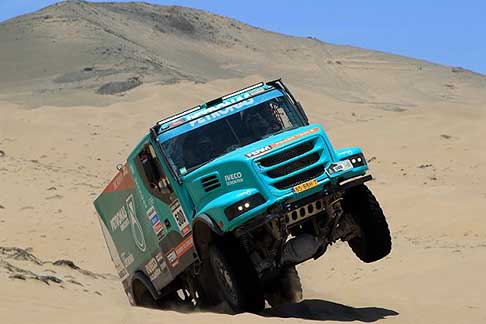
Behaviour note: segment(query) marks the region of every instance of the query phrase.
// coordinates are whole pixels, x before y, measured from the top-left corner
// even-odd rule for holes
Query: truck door
[[[190,224],[176,196],[164,171],[164,169],[151,143],[147,142],[141,149],[135,157],[134,161],[144,188],[138,192],[146,211],[146,216],[152,227],[154,236],[155,235],[171,276],[166,279],[152,281],[157,289],[167,284],[170,277],[174,277],[194,262],[196,257],[194,247]]]

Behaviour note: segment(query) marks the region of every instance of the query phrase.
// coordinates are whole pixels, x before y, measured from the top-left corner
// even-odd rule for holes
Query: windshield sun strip
[[[234,102],[231,104],[227,106],[222,106],[221,108],[214,110],[212,110],[204,114],[198,116],[198,118],[202,118],[215,112],[217,112],[223,109],[231,107],[243,101],[245,101],[260,95],[262,95],[271,91],[275,90],[279,90],[280,89],[271,88],[273,89],[268,89],[261,92],[239,100]],[[173,130],[190,122],[194,120],[193,119],[189,119],[175,126],[164,129],[158,132],[158,136],[170,130]],[[210,106],[208,109],[211,108]]]

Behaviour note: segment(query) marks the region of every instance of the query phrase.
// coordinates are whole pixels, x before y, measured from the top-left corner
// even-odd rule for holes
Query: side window
[[[168,180],[163,171],[162,166],[151,144],[146,144],[136,157],[136,165],[143,180],[145,186],[150,193],[161,200],[169,204],[174,198],[173,190]]]

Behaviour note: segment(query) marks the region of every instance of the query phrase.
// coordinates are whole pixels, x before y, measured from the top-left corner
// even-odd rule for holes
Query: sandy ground
[[[289,37],[268,32],[226,18],[191,10],[126,4],[117,5],[70,2],[0,24],[0,236],[0,323],[160,323],[264,323],[324,321],[332,323],[353,321],[387,323],[486,323],[486,222],[484,218],[486,209],[486,77],[472,72],[378,52],[324,43],[314,39]],[[325,126],[335,147],[362,146],[375,180],[369,184],[385,210],[393,236],[393,252],[385,259],[372,264],[362,264],[345,244],[334,244],[321,259],[298,266],[304,285],[304,301],[255,314],[225,315],[210,313],[187,314],[130,307],[109,257],[92,203],[136,143],[156,121],[168,115],[264,79],[284,76],[312,120]],[[103,85],[117,86],[138,77],[144,84],[111,97],[95,94]]]
[[[115,172],[115,165],[121,162],[134,144],[155,121],[168,114],[260,79],[259,75],[244,79],[218,80],[205,84],[186,82],[168,86],[144,85],[129,93],[127,102],[104,107],[43,107],[28,111],[6,102],[0,103],[0,189],[0,246],[26,248],[38,258],[0,248],[0,313],[6,323],[165,323],[187,321],[194,323],[234,323],[296,321],[310,320],[335,322],[348,321],[402,323],[481,323],[486,321],[486,282],[483,278],[486,261],[486,223],[484,219],[486,200],[486,145],[484,141],[486,115],[483,98],[479,92],[468,102],[414,102],[413,108],[398,111],[379,109],[374,105],[344,103],[292,84],[313,122],[323,123],[336,147],[357,145],[363,148],[370,162],[370,169],[376,180],[370,184],[386,212],[393,235],[393,251],[387,259],[371,264],[362,264],[345,244],[336,244],[320,259],[299,266],[304,286],[305,300],[299,304],[270,309],[259,315],[245,314],[234,316],[206,313],[184,314],[166,311],[154,311],[130,307],[116,277],[103,240],[92,201]],[[48,263],[59,259],[71,260],[82,269]],[[63,281],[57,284],[44,276],[53,276]],[[14,274],[23,274],[24,281]]]

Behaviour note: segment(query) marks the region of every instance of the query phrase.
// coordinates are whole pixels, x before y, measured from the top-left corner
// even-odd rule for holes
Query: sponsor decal
[[[249,196],[251,193],[251,191],[250,190],[246,190],[246,191],[241,192],[237,194],[237,197],[245,196]]]
[[[186,253],[189,249],[193,247],[193,237],[191,236],[189,236],[180,243],[175,249],[177,256],[180,257]]]
[[[145,265],[145,269],[148,276],[150,277],[151,281],[155,281],[161,274],[162,272],[157,262],[155,257],[151,259],[150,259],[148,263]]]
[[[174,267],[179,263],[179,259],[194,246],[193,238],[192,235],[191,235],[186,238],[183,241],[167,254],[167,257],[169,261],[171,266]]]
[[[146,244],[142,228],[136,216],[135,201],[133,195],[129,195],[126,200],[126,204],[130,221],[132,236],[137,247],[144,253],[146,249]]]
[[[224,176],[225,182],[226,180],[226,185],[230,186],[239,183],[243,183],[244,181],[243,176],[241,172],[238,172],[230,174]]]
[[[128,272],[125,268],[115,265],[116,267],[117,272],[122,281],[129,277],[129,273]]]
[[[194,126],[198,124],[203,124],[213,119],[226,115],[235,111],[243,108],[253,103],[254,101],[252,98],[238,103],[239,104],[233,104],[250,97],[250,93],[245,93],[226,100],[219,104],[209,108],[197,112],[191,115],[187,116],[187,120],[190,121],[190,125]],[[232,107],[224,108],[228,106]]]
[[[252,158],[263,155],[264,154],[272,149],[273,148],[269,145],[268,145],[249,153],[248,153],[244,155],[248,158]]]
[[[110,224],[112,232],[116,231],[117,230],[123,231],[130,225],[130,221],[128,217],[128,214],[124,205],[119,211],[117,211],[110,221]]]
[[[155,209],[152,205],[147,212],[147,216],[150,221],[154,216],[157,216]]]
[[[149,275],[153,273],[158,266],[157,262],[155,258],[151,258],[145,266],[146,273],[149,274]]]
[[[190,121],[191,128],[196,125],[204,123],[213,119],[227,114],[251,104],[255,101],[251,97],[266,91],[269,87],[259,87],[226,99],[219,104],[211,107],[204,107],[198,106],[190,110],[187,114],[161,125],[162,130],[175,127]],[[229,106],[233,106],[227,109],[221,109]]]
[[[188,220],[178,200],[177,200],[172,203],[170,207],[179,229],[183,236],[184,236],[190,232],[190,225]]]
[[[155,257],[158,263],[160,264],[164,263],[165,265],[165,262],[163,258],[163,256],[161,252],[158,252]]]
[[[124,251],[121,255],[121,259],[125,268],[128,268],[134,261],[134,257],[130,252],[127,256]]]
[[[153,230],[160,240],[161,239],[167,234],[166,227],[162,224],[160,219],[155,210],[152,206],[147,213],[147,215],[151,223]]]
[[[222,116],[230,114],[234,112],[245,108],[249,105],[254,104],[254,99],[249,97],[253,95],[249,93],[244,93],[225,100],[219,104],[205,109],[201,109],[191,114],[182,117],[174,121],[169,122],[169,124],[162,125],[162,129],[172,128],[182,124],[188,122],[191,127],[196,127],[194,126],[204,124]]]
[[[259,149],[244,155],[248,158],[254,158],[262,156],[266,154],[273,149],[277,147],[285,144],[310,134],[317,132],[320,129],[316,127],[295,135],[289,137],[282,140],[263,147]]]
[[[157,219],[157,221],[153,226],[153,228],[156,234],[158,235],[163,231],[163,227],[160,221],[160,220]],[[156,218],[155,216],[154,219]]]
[[[167,255],[167,258],[172,267],[175,267],[178,263],[178,259],[175,250],[171,250]]]
[[[338,155],[341,156],[345,156],[353,154],[353,151],[349,150],[345,150],[347,151],[339,152]]]
[[[126,199],[126,204],[120,208],[110,220],[110,224],[112,232],[119,230],[124,231],[130,224],[133,239],[139,249],[144,252],[146,248],[146,244],[142,228],[136,216],[135,200],[133,194],[130,194]]]

